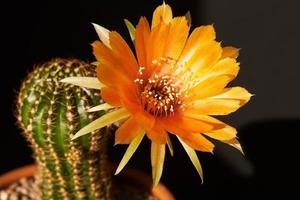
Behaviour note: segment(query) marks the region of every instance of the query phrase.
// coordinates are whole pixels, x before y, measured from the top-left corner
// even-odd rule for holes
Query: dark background
[[[167,157],[162,180],[172,191],[178,200],[209,199],[252,199],[278,197],[286,199],[295,199],[299,177],[298,152],[300,128],[300,79],[299,48],[300,22],[299,1],[287,0],[244,1],[236,0],[206,0],[202,1],[190,0],[170,0],[166,2],[172,5],[174,16],[183,15],[190,9],[192,15],[194,27],[204,24],[213,24],[217,32],[217,38],[224,45],[233,45],[242,49],[239,59],[241,63],[241,70],[238,78],[234,81],[233,85],[242,85],[255,95],[250,103],[236,113],[221,119],[239,128],[239,138],[245,149],[245,158],[229,147],[218,144],[214,155],[199,153],[204,170],[205,181],[203,185],[183,150],[175,140],[175,158]],[[146,0],[106,1],[99,0],[78,2],[32,1],[11,2],[1,7],[1,53],[0,144],[0,174],[15,168],[32,162],[30,151],[15,124],[14,111],[14,105],[15,97],[21,81],[32,68],[33,64],[48,60],[53,57],[74,57],[89,61],[93,60],[90,43],[98,38],[90,22],[98,23],[109,29],[121,32],[130,41],[123,22],[123,18],[127,18],[136,25],[140,15],[145,15],[150,19],[152,12],[161,2],[157,0]],[[149,143],[145,142],[129,164],[150,174]],[[118,161],[125,151],[121,146],[113,149],[113,158]]]

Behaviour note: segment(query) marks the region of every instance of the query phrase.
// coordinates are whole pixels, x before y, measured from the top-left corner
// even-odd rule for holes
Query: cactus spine
[[[87,135],[73,141],[71,139],[76,132],[102,113],[87,113],[86,110],[91,107],[100,103],[99,92],[70,85],[63,84],[58,81],[64,78],[72,76],[95,76],[95,67],[75,59],[54,59],[38,66],[35,69],[22,84],[18,99],[18,120],[21,127],[24,131],[25,136],[32,146],[39,170],[37,177],[40,189],[40,199],[71,199],[78,200],[85,199],[92,200],[97,199],[106,200],[111,199],[110,195],[111,183],[111,174],[108,168],[107,154],[106,152],[108,135],[103,129]]]

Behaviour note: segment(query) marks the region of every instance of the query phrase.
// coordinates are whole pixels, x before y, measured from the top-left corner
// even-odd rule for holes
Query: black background
[[[291,0],[287,1],[273,0],[260,1],[216,0],[196,1],[170,0],[166,2],[172,5],[174,15],[184,15],[189,9],[192,14],[194,27],[204,24],[214,24],[217,32],[217,38],[224,45],[232,45],[242,48],[240,57],[241,69],[239,77],[234,81],[233,85],[241,85],[247,88],[255,95],[250,103],[239,111],[222,119],[239,128],[239,138],[245,149],[246,159],[232,149],[218,143],[214,156],[202,153],[198,154],[204,169],[205,180],[203,185],[180,145],[175,140],[175,158],[167,157],[162,180],[171,190],[178,200],[203,199],[252,199],[278,197],[285,199],[296,199],[299,176],[298,136],[300,132],[300,79],[299,48],[300,23],[299,2]],[[136,25],[140,15],[144,15],[150,18],[154,9],[162,1],[148,0],[106,1],[97,1],[28,1],[10,2],[1,8],[1,65],[0,132],[0,174],[15,168],[32,162],[30,151],[15,124],[14,111],[14,105],[15,97],[21,81],[31,69],[34,64],[56,57],[74,57],[89,61],[93,60],[90,43],[98,38],[90,22],[98,23],[111,30],[117,30],[129,40],[123,21],[126,17]],[[129,164],[150,174],[149,142],[145,141]],[[124,147],[117,147],[112,150],[113,160],[119,160],[124,152]]]

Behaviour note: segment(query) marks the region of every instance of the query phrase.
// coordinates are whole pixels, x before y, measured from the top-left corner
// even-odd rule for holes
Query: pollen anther
[[[154,74],[152,78],[149,78],[147,82],[141,87],[141,100],[145,110],[151,114],[159,117],[163,117],[173,115],[176,110],[181,108],[181,97],[180,90],[173,82],[172,77],[167,75],[161,76]],[[140,79],[136,79],[135,82],[140,82]]]

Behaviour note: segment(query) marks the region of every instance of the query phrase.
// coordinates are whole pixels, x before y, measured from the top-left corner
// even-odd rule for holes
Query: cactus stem
[[[70,140],[78,130],[92,121],[95,117],[99,117],[103,112],[88,113],[87,110],[93,105],[101,103],[99,98],[99,94],[94,91],[72,86],[58,81],[64,78],[71,76],[88,76],[92,77],[96,75],[94,67],[81,61],[73,59],[55,59],[42,65],[36,66],[34,70],[22,84],[17,106],[19,125],[24,131],[24,135],[32,146],[39,171],[37,178],[40,186],[41,199],[46,200],[54,199],[55,200],[67,199],[82,200],[108,200],[112,199],[110,195],[111,185],[111,176],[110,171],[107,165],[107,140],[108,134],[104,133],[104,129],[95,131],[92,135],[86,135],[74,141]]]

